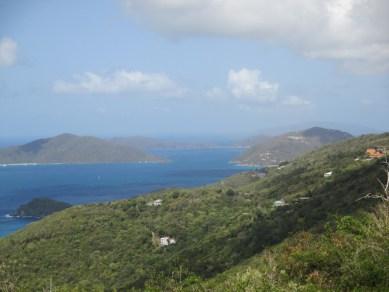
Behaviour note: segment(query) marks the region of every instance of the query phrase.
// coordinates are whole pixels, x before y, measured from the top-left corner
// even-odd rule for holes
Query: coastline
[[[39,163],[0,163],[0,167],[4,167],[23,166],[40,166],[61,165],[86,165],[107,164],[157,164],[168,163],[171,161],[167,160],[149,161],[145,161],[122,162],[63,162],[59,163],[55,162]]]
[[[34,216],[21,216],[8,214],[4,214],[6,215],[2,216],[3,218],[10,219],[24,219],[37,220],[42,219],[42,217]]]
[[[239,161],[230,161],[230,163],[241,167],[246,167],[261,168],[266,166],[264,166],[259,164],[251,163],[247,163]]]

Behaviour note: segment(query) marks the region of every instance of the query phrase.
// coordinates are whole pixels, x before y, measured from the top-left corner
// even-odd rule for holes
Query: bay
[[[69,164],[12,166],[0,167],[0,237],[22,228],[32,221],[27,219],[13,218],[5,217],[19,206],[37,197],[46,197],[74,204],[84,204],[110,201],[128,198],[162,189],[176,187],[192,187],[210,184],[249,168],[232,164],[229,162],[241,153],[242,149],[236,148],[215,148],[213,149],[171,149],[155,150],[154,154],[166,158],[170,162],[157,164],[149,163],[105,164]]]

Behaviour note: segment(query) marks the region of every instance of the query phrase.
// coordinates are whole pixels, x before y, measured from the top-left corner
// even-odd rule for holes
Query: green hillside
[[[274,279],[286,273],[279,285],[305,285],[301,279],[303,274],[317,271],[309,266],[304,270],[311,250],[312,264],[317,260],[313,252],[318,248],[323,250],[323,264],[326,257],[325,247],[331,252],[331,245],[319,246],[343,229],[328,225],[335,217],[359,214],[362,210],[373,211],[377,200],[356,200],[368,192],[380,191],[375,178],[382,176],[380,160],[364,160],[365,148],[372,146],[389,146],[389,134],[364,136],[328,146],[301,157],[282,168],[270,168],[266,178],[256,177],[249,173],[236,176],[214,185],[195,189],[167,190],[129,200],[85,206],[76,206],[49,216],[12,235],[0,240],[0,278],[4,285],[15,286],[22,291],[41,290],[48,287],[50,279],[58,290],[68,291],[72,288],[91,290],[114,289],[125,290],[130,288],[159,287],[163,290],[203,287],[225,290],[229,287],[244,287],[240,277],[259,279],[268,272],[257,269],[258,263],[270,259],[260,254],[275,244],[281,244],[272,252],[277,255],[276,260],[281,266],[274,271]],[[350,238],[363,241],[368,235],[353,236],[352,224],[364,224],[375,220],[367,215],[351,218],[351,229],[345,231]],[[302,254],[288,258],[288,246],[293,246],[295,241]],[[302,231],[309,231],[306,250],[298,244]],[[177,242],[168,246],[160,246],[160,237],[173,237]],[[378,270],[376,282],[366,282],[369,287],[382,286],[382,275]],[[284,200],[285,206],[273,207],[276,200]],[[324,172],[333,172],[332,177],[324,178]],[[163,199],[160,206],[153,205],[157,199]],[[301,268],[293,269],[301,263]],[[339,263],[333,263],[338,269]]]
[[[366,213],[360,213],[355,216],[347,216],[339,217],[327,224],[321,233],[303,231],[289,238],[279,245],[272,247],[208,281],[198,281],[190,286],[191,291],[388,291],[389,279],[389,204],[386,203],[377,208],[372,214]],[[178,290],[187,290],[183,284],[173,278],[164,286]],[[151,286],[157,286],[154,282]]]
[[[351,134],[337,130],[328,129],[317,127],[298,132],[292,132],[281,135],[260,140],[246,151],[242,155],[236,159],[236,163],[247,164],[253,164],[265,166],[270,165],[276,165],[283,161],[293,160],[297,157],[328,144],[331,144],[352,138]]]

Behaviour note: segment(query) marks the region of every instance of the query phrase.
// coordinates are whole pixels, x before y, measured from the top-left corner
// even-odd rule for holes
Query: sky
[[[84,135],[111,136],[145,135],[158,137],[191,136],[240,137],[267,132],[321,125],[359,133],[389,131],[388,115],[389,103],[389,1],[379,0],[147,0],[54,1],[5,0],[0,2],[0,139],[24,137],[44,137],[66,132]]]

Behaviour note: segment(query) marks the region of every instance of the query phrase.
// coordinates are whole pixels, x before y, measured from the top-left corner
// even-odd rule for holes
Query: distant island
[[[145,150],[154,149],[210,149],[214,148],[227,147],[224,145],[220,145],[220,143],[211,142],[187,141],[186,142],[180,141],[176,141],[173,139],[156,138],[140,136],[131,136],[127,137],[117,137],[109,139],[108,141],[112,142],[118,145],[130,146],[136,148]],[[227,145],[228,146],[232,145]]]
[[[163,162],[163,159],[147,153],[143,150],[129,145],[120,145],[111,141],[89,136],[79,136],[71,134],[62,134],[54,137],[36,140],[23,145],[0,149],[0,164],[16,164],[39,163],[43,164],[54,163],[117,163],[140,162]]]
[[[10,215],[17,217],[40,218],[42,218],[51,214],[65,209],[71,207],[71,205],[67,203],[46,198],[36,198],[25,204],[21,205],[15,212]]]
[[[279,136],[271,137],[261,137],[261,139],[256,139],[259,143],[252,146],[234,161],[235,163],[251,165],[263,165],[261,166],[277,165],[282,162],[291,160],[303,154],[318,148],[324,145],[330,144],[342,141],[354,137],[350,134],[342,131],[317,127],[313,127],[306,130],[298,132],[290,132]]]

